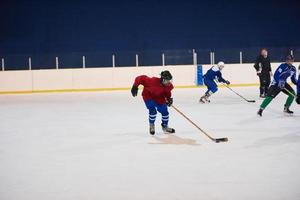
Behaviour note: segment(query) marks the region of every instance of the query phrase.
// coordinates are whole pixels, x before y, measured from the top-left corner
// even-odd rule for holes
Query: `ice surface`
[[[293,117],[284,115],[282,111],[286,96],[282,93],[267,107],[262,118],[256,116],[260,101],[257,97],[259,90],[255,87],[233,88],[247,98],[259,100],[255,103],[247,103],[226,88],[221,88],[216,95],[212,96],[210,104],[199,104],[198,99],[205,89],[174,89],[174,104],[197,124],[214,137],[229,137],[229,143],[213,143],[174,110],[170,108],[170,125],[176,129],[176,134],[172,136],[162,134],[160,127],[160,115],[156,123],[157,135],[152,137],[148,133],[147,112],[141,97],[133,98],[128,91],[77,93],[64,93],[13,95],[0,95],[0,200],[108,200],[112,199],[149,200],[184,200],[224,200],[251,200],[255,199],[272,200],[286,199],[300,200],[300,106],[294,103],[290,109],[296,111]]]

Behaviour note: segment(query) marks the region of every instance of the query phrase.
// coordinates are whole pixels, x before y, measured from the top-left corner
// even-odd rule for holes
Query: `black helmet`
[[[172,80],[172,76],[170,72],[167,70],[163,71],[162,71],[160,75],[161,75],[161,79],[164,80]]]
[[[293,55],[289,55],[286,57],[286,61],[294,60],[294,56]]]

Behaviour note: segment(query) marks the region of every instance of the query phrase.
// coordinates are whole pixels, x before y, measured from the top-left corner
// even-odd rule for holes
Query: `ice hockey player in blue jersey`
[[[207,90],[204,95],[200,98],[199,102],[202,103],[208,103],[210,102],[209,98],[213,93],[217,92],[218,88],[218,87],[215,81],[220,82],[226,83],[228,86],[230,83],[229,81],[224,79],[221,72],[224,67],[225,63],[221,61],[216,65],[218,66],[214,66],[208,70],[204,76],[203,75],[204,81],[205,86],[206,84]]]
[[[291,81],[296,85],[297,85],[296,74],[296,69],[294,65],[293,67],[294,58],[291,54],[286,57],[286,62],[280,65],[276,70],[274,74],[273,80],[267,94],[267,96],[262,103],[258,112],[256,113],[260,116],[262,116],[262,112],[275,97],[281,92],[282,92],[287,95],[288,95],[288,97],[284,106],[284,113],[293,114],[293,113],[294,112],[289,109],[294,99],[295,93],[295,92],[291,86],[287,83],[287,79],[291,76]]]
[[[299,74],[297,84],[297,95],[296,100],[297,104],[300,104],[300,64],[298,67]]]

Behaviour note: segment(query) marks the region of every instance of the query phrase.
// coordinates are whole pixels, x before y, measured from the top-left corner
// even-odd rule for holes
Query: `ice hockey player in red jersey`
[[[151,78],[145,75],[143,75],[136,77],[135,81],[131,89],[131,92],[133,97],[137,96],[139,84],[145,86],[142,92],[142,96],[146,106],[149,111],[149,131],[151,135],[155,135],[155,123],[157,112],[161,113],[162,117],[162,121],[161,126],[164,133],[175,133],[174,129],[168,126],[169,117],[168,106],[171,106],[173,102],[171,91],[173,89],[172,80],[172,76],[170,72],[166,70],[161,72],[160,78],[156,77]]]

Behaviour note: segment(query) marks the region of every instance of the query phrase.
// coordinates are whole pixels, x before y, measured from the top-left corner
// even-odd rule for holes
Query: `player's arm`
[[[300,75],[299,75],[297,83],[297,96],[300,97]]]
[[[132,96],[135,96],[133,97],[137,96],[138,92],[138,87],[139,85],[143,85],[144,87],[146,80],[146,79],[150,78],[145,75],[141,75],[141,76],[136,77],[133,85],[131,89]]]
[[[276,70],[274,74],[274,80],[278,83],[280,80],[281,75],[283,71],[283,65],[280,65]]]
[[[256,59],[256,63],[255,61],[254,67],[258,75],[259,75],[260,71],[260,65],[259,67],[260,62],[260,58],[259,55]]]
[[[219,82],[222,82],[227,84],[228,85],[231,83],[229,81],[224,79],[222,76],[221,72],[219,70],[217,73],[217,78]]]
[[[270,76],[272,76],[272,72],[271,63],[268,67],[268,69]],[[269,61],[270,63],[270,60]]]
[[[142,76],[138,76],[135,78],[134,85],[136,86],[143,85],[143,87],[146,81],[149,77],[145,75],[140,75]]]
[[[297,84],[297,93],[299,97],[300,95],[300,75],[299,73]],[[299,68],[300,70],[300,66],[299,64]]]
[[[296,85],[297,87],[297,82],[298,82],[296,78],[296,69],[294,69],[293,72],[294,72],[292,76],[291,75],[291,79],[292,83]]]
[[[298,76],[297,87],[297,96],[296,100],[297,104],[300,104],[300,75]],[[300,69],[300,66],[299,67]]]
[[[173,85],[170,85],[169,88],[165,93],[166,100],[166,104],[170,107],[173,103],[173,100],[171,90],[174,88]]]

